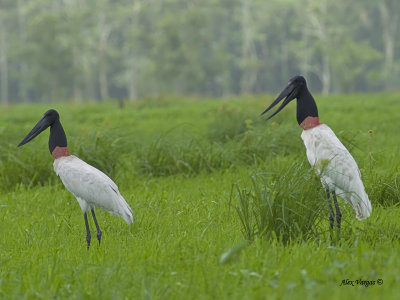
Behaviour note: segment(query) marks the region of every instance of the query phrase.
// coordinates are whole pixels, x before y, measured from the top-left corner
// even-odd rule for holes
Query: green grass
[[[311,238],[319,239],[320,233],[318,228],[320,217],[325,214],[323,208],[327,206],[324,200],[324,192],[319,186],[320,184],[319,179],[310,168],[306,169],[303,163],[296,161],[290,162],[288,167],[278,172],[271,172],[270,176],[264,175],[252,176],[253,186],[251,190],[242,189],[236,184],[237,195],[239,202],[237,210],[243,229],[244,238],[252,242],[256,237],[277,239],[286,245],[290,242],[296,240],[307,240]]]
[[[373,206],[372,217],[360,222],[356,220],[352,209],[339,198],[343,216],[341,234],[330,240],[328,213],[322,187],[308,165],[295,116],[295,103],[291,104],[270,121],[264,122],[258,116],[271,101],[271,97],[253,97],[221,100],[209,99],[157,99],[127,103],[122,111],[117,103],[89,104],[29,104],[1,107],[0,130],[0,299],[336,299],[397,299],[400,282],[399,155],[400,151],[400,96],[393,94],[317,97],[320,121],[328,124],[353,154],[361,170],[365,186]],[[44,132],[33,141],[20,148],[15,147],[48,108],[57,108],[67,135],[70,151],[112,177],[134,212],[135,222],[128,226],[122,219],[97,209],[97,216],[103,232],[102,245],[98,247],[94,233],[90,250],[86,250],[84,220],[77,201],[64,187],[52,169],[52,160],[47,147],[49,132]],[[339,286],[345,280],[383,280],[383,285],[361,286]],[[90,220],[93,234],[95,224]]]

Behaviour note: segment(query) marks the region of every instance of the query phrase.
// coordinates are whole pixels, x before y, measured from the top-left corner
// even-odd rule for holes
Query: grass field
[[[400,282],[400,208],[399,168],[400,164],[400,96],[395,94],[316,97],[321,121],[328,124],[351,152],[359,165],[373,208],[371,217],[361,222],[356,220],[352,209],[340,199],[343,216],[342,233],[329,232],[328,213],[322,187],[309,167],[295,116],[296,105],[292,103],[272,120],[265,122],[258,116],[273,99],[265,96],[224,100],[206,99],[149,99],[127,104],[122,111],[116,103],[90,104],[29,104],[1,107],[0,136],[0,299],[397,299]],[[105,211],[97,210],[97,218],[104,233],[100,248],[93,233],[91,250],[86,249],[86,236],[83,217],[77,201],[64,187],[54,172],[47,144],[50,131],[44,132],[33,141],[19,149],[15,147],[49,107],[58,109],[68,140],[70,152],[105,172],[115,181],[134,212],[135,222],[131,225]],[[354,285],[341,285],[343,280],[352,280]],[[355,280],[374,281],[369,286]],[[92,233],[96,230],[90,222]]]

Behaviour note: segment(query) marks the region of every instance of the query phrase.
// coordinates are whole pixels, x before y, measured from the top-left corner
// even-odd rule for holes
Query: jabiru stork
[[[325,189],[328,201],[330,226],[333,230],[334,218],[334,214],[333,207],[329,198],[331,192],[335,207],[337,227],[340,231],[342,214],[337,201],[336,194],[352,205],[358,220],[366,219],[370,216],[372,209],[369,199],[364,187],[359,169],[353,157],[328,126],[319,122],[318,110],[314,99],[307,86],[306,79],[302,76],[296,76],[292,78],[284,89],[276,99],[261,115],[266,113],[283,99],[284,100],[278,109],[265,120],[268,120],[274,116],[296,97],[297,101],[297,122],[303,130],[301,136],[306,148],[306,154],[309,162],[316,171],[320,177],[322,184]]]
[[[49,109],[43,116],[25,138],[20,142],[19,147],[29,142],[50,126],[49,149],[51,154],[55,159],[53,164],[54,170],[61,179],[66,189],[74,195],[83,211],[86,230],[86,234],[87,248],[89,249],[91,237],[87,216],[87,213],[90,209],[97,231],[97,237],[100,246],[102,232],[99,226],[95,215],[94,208],[98,207],[123,218],[129,224],[133,222],[132,210],[120,193],[117,186],[107,175],[73,155],[69,154],[67,144],[67,139],[63,128],[61,124],[58,112],[53,109]]]

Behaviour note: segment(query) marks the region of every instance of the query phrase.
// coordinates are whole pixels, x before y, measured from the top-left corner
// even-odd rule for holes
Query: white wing
[[[307,150],[307,156],[310,163],[317,171],[321,176],[321,180],[324,186],[334,191],[341,197],[351,204],[356,213],[356,217],[360,220],[369,217],[372,210],[371,204],[365,190],[361,179],[361,175],[357,165],[354,159],[349,152],[339,140],[331,129],[325,123],[308,130],[304,130],[301,136]]]
[[[105,174],[73,155],[61,157],[54,161],[54,169],[56,173],[61,179],[66,188],[76,197],[81,207],[83,212],[85,212],[89,209],[95,207],[99,207],[123,218],[128,224],[133,222],[132,210],[120,193],[116,184]]]

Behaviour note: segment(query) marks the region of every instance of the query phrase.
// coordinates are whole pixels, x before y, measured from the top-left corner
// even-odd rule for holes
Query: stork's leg
[[[99,242],[99,246],[100,245],[102,233],[102,231],[101,231],[96,218],[93,207],[91,210],[91,211],[93,218],[97,231],[97,238]]]
[[[326,189],[327,201],[328,201],[329,213],[330,228],[333,229],[334,215],[333,209],[330,198],[330,193],[329,189]]]
[[[87,217],[87,213],[85,211],[84,216],[85,223],[87,235],[86,237],[87,243],[87,249],[89,249],[90,245],[91,238],[91,234],[90,231]]]
[[[339,207],[337,200],[335,191],[332,191],[333,199],[336,211],[336,216],[337,226],[340,231],[341,225],[341,220],[342,214]]]

